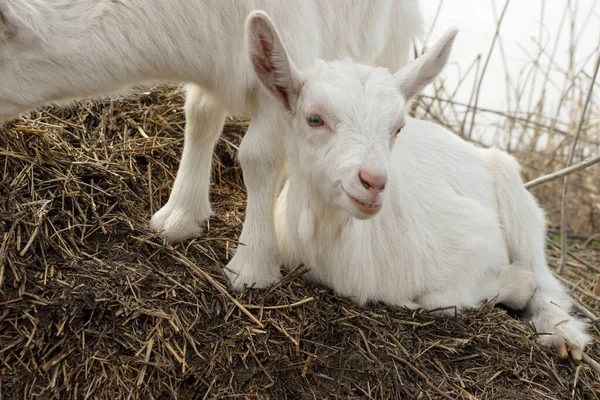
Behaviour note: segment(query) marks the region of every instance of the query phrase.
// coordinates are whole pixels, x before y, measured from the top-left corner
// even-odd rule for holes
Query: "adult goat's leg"
[[[199,235],[202,231],[202,223],[212,214],[209,197],[209,189],[214,146],[221,133],[225,118],[225,112],[208,94],[203,93],[202,89],[194,85],[188,85],[185,106],[186,123],[183,154],[170,197],[166,205],[153,215],[151,222],[151,226],[172,242]]]
[[[262,103],[270,103],[260,112],[255,112],[250,126],[240,146],[238,157],[241,164],[248,196],[246,214],[236,253],[226,268],[226,272],[235,290],[241,290],[245,285],[263,288],[280,278],[280,263],[276,243],[273,213],[277,194],[283,175],[286,159],[283,138],[288,125],[279,112],[272,99],[264,98]]]

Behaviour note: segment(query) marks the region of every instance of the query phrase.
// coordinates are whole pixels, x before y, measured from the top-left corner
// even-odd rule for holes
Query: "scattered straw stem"
[[[567,231],[567,200],[569,179],[570,175],[566,175],[564,178],[561,209],[561,259],[559,265],[559,272],[563,271],[566,264],[567,254]],[[600,52],[599,50],[593,76],[591,80],[585,103],[581,115],[577,131],[570,149],[566,167],[568,168],[573,162],[576,146],[582,130],[589,104],[590,103],[593,91],[600,66]]]
[[[249,304],[243,305],[248,309],[253,309],[274,310],[292,308],[296,307],[314,300],[314,297],[309,297],[301,300],[297,302],[290,304],[285,304],[272,306],[268,306],[256,305]]]
[[[413,371],[416,374],[424,380],[427,386],[441,396],[446,399],[453,399],[451,396],[444,392],[432,383],[429,377],[428,377],[408,361],[398,356],[393,354],[389,354],[393,359],[403,364]]]
[[[193,272],[200,276],[220,293],[226,297],[255,323],[261,328],[264,328],[264,324],[258,319],[243,305],[230,294],[227,289],[206,272],[201,269],[181,253],[170,246],[164,247],[169,251],[170,255],[175,261],[183,264]],[[162,246],[146,239],[133,236],[134,238],[141,241],[156,247],[160,247]]]
[[[525,184],[525,188],[530,189],[538,186],[545,183],[565,177],[571,174],[579,171],[589,167],[599,162],[600,162],[600,155],[589,158],[576,164],[570,166],[546,175],[542,176],[530,181]]]
[[[247,308],[236,300],[224,287],[207,273],[197,266],[186,257],[182,254],[176,250],[172,250],[172,255],[173,259],[177,261],[182,263],[202,277],[209,283],[219,292],[226,297],[245,314],[256,324],[260,327],[264,329],[264,324],[257,319],[253,314],[249,312]]]
[[[600,364],[585,353],[583,353],[582,356],[582,361],[586,364],[599,375],[600,375]]]
[[[480,92],[482,84],[494,47],[499,35],[499,31],[506,12],[508,6],[511,0],[506,0],[504,7],[501,13],[497,24],[496,29],[489,51],[481,73],[477,87],[473,106],[473,110],[470,127],[468,137],[471,138],[474,127],[475,118],[476,112],[475,110],[478,105],[479,97]]]

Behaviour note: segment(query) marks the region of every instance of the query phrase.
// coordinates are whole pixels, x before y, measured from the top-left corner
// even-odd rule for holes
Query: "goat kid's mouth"
[[[344,189],[342,189],[357,209],[363,213],[368,215],[372,215],[378,212],[382,207],[382,203],[370,203],[364,202],[356,198],[350,194]]]

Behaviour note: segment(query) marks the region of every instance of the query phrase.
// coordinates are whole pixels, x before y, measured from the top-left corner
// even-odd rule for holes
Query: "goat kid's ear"
[[[254,11],[248,17],[246,23],[246,33],[249,56],[254,69],[259,79],[271,93],[281,100],[286,109],[291,111],[295,107],[302,85],[296,68],[289,56],[271,19],[267,14],[261,11]]]
[[[423,88],[433,81],[442,70],[446,64],[448,60],[456,34],[458,33],[458,29],[451,29],[430,49],[422,55],[409,63],[394,74],[394,79],[397,86],[408,102],[412,100],[415,96],[423,90]]]

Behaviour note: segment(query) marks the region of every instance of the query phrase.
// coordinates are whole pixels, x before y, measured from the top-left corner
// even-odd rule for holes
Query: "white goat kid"
[[[419,33],[423,21],[416,0],[306,0],[302,1],[252,0],[238,1],[223,0],[0,0],[0,121],[47,103],[110,94],[136,84],[156,81],[187,82],[185,143],[182,159],[169,201],[152,218],[151,225],[173,242],[201,234],[201,223],[210,216],[209,188],[212,153],[227,114],[251,113],[252,122],[239,150],[248,196],[247,212],[240,239],[242,243],[228,267],[234,288],[239,289],[246,284],[263,288],[280,277],[273,227],[272,212],[285,163],[282,135],[288,128],[287,122],[278,116],[280,106],[260,89],[245,50],[244,24],[249,13],[256,8],[265,9],[283,28],[281,34],[290,46],[289,51],[299,66],[310,66],[317,57],[329,59],[350,56],[360,61],[395,68],[407,62],[412,38]]]
[[[557,349],[562,358],[568,356],[567,345],[574,360],[581,360],[583,348],[590,340],[584,323],[569,314],[572,303],[567,293],[548,269],[544,253],[545,223],[543,213],[532,196],[523,186],[517,161],[500,150],[477,148],[436,125],[406,117],[405,113],[413,97],[437,76],[447,61],[456,31],[449,32],[427,53],[392,75],[385,69],[356,64],[349,61],[317,62],[309,68],[298,71],[266,13],[255,12],[248,19],[249,51],[257,74],[265,86],[286,108],[284,115],[294,129],[284,136],[290,166],[289,178],[277,202],[275,219],[280,252],[287,267],[295,267],[303,262],[310,267],[308,277],[331,287],[361,304],[371,300],[410,308],[475,307],[487,298],[517,309],[527,308],[537,329],[539,342]]]

